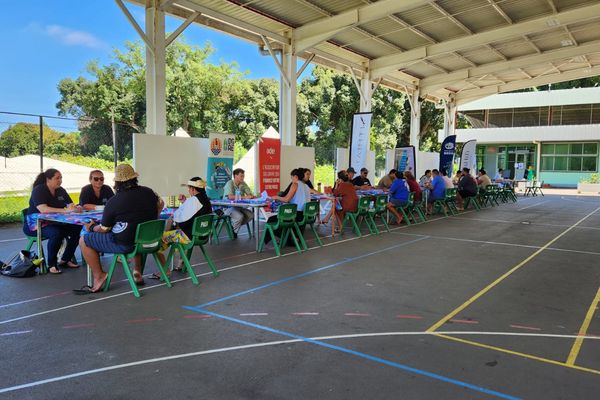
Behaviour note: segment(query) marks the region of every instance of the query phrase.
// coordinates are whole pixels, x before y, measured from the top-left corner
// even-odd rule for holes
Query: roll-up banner
[[[351,132],[350,155],[349,153],[350,166],[357,170],[366,166],[366,158],[369,147],[369,135],[371,123],[372,113],[368,112],[369,113],[358,113],[353,115]]]
[[[415,176],[416,172],[415,146],[406,146],[404,147],[400,147],[395,149],[394,158],[394,167],[399,171],[403,172],[410,171]]]
[[[259,192],[266,191],[270,197],[278,193],[280,186],[280,155],[281,147],[279,138],[269,138],[262,136],[258,143],[259,169]]]
[[[465,142],[462,149],[461,158],[461,162],[460,166],[461,170],[466,167],[470,169],[470,174],[474,176],[476,173],[477,160],[476,159],[476,140],[472,140]]]
[[[441,148],[440,153],[439,170],[440,172],[446,170],[449,178],[451,177],[453,170],[453,164],[455,152],[455,145],[456,135],[450,135],[444,139]]]
[[[207,177],[208,185],[206,189],[208,198],[217,199],[222,198],[223,194],[223,189],[225,185],[232,177],[232,173],[234,154],[234,150],[235,136],[231,134],[221,133],[216,133],[210,132],[209,137],[210,154],[207,160],[208,164],[207,169]]]

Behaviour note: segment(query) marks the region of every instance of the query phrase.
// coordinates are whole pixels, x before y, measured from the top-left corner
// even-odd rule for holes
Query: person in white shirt
[[[503,170],[501,167],[497,172],[495,176],[494,177],[494,181],[497,182],[502,182],[504,179],[503,174]]]
[[[442,170],[442,179],[444,180],[445,186],[446,189],[450,189],[454,188],[454,185],[452,179],[448,177],[447,171],[445,170],[446,169]]]

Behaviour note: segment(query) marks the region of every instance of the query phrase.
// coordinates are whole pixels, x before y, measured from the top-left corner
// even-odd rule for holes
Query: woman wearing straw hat
[[[168,226],[163,235],[163,245],[161,251],[167,250],[169,243],[178,242],[184,244],[189,243],[192,236],[192,231],[194,219],[199,216],[212,213],[212,206],[205,190],[206,182],[199,177],[194,177],[180,186],[187,186],[190,197],[186,198],[185,194],[180,194],[178,198],[181,204],[179,208],[174,212],[172,221],[176,224],[174,229]],[[151,279],[159,279],[162,277],[159,271],[150,276]],[[166,261],[162,251],[158,256],[163,265]],[[180,261],[180,267],[175,270],[179,270],[182,265]]]
[[[151,189],[138,184],[138,175],[130,165],[122,164],[116,167],[114,180],[116,193],[106,204],[103,214],[101,224],[91,222],[85,225],[86,229],[89,233],[81,237],[80,244],[83,256],[90,267],[94,277],[93,287],[85,287],[74,292],[78,294],[94,293],[102,290],[108,274],[103,271],[99,256],[99,252],[108,253],[130,253],[133,249],[137,225],[157,218],[157,213],[161,211],[164,205],[162,199]],[[143,284],[140,260],[136,258],[133,276],[137,284]]]

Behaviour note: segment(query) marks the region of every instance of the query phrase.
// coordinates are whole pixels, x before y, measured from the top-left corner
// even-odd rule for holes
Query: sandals
[[[72,262],[73,261],[61,261],[58,265],[59,267],[64,268],[68,268],[75,269],[80,267],[80,265]]]
[[[133,276],[135,283],[137,286],[141,286],[145,285],[145,282],[143,278],[142,274],[137,271],[133,271]]]
[[[88,285],[84,286],[79,289],[73,289],[73,293],[76,295],[84,295],[96,293],[100,292],[102,290],[102,286],[99,290],[94,291],[91,286],[86,286]]]
[[[49,266],[47,270],[49,274],[57,275],[62,273],[62,269],[61,271],[57,266]]]
[[[162,279],[162,275],[158,272],[156,272],[154,273],[147,278],[155,280],[160,280]],[[170,274],[167,274],[168,277],[170,277]]]

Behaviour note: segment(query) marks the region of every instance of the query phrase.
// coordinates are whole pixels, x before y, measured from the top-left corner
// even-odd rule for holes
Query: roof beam
[[[515,37],[542,31],[555,27],[557,20],[559,24],[564,25],[596,18],[600,13],[600,2],[590,5],[522,22],[483,32],[465,36],[396,54],[382,57],[370,61],[370,68],[373,77],[379,77],[392,70],[396,70],[423,58],[488,44]]]
[[[421,80],[421,88],[422,92],[426,93],[434,91],[442,87],[464,80],[511,69],[517,69],[539,64],[546,63],[590,53],[600,52],[600,40],[583,44],[579,46],[573,46],[529,56],[524,56],[512,59],[508,61],[503,61],[485,64],[473,68],[469,68],[452,72],[448,74],[439,74],[428,77]]]
[[[432,3],[435,0],[380,0],[378,2],[345,11],[335,16],[323,18],[296,28],[293,32],[294,43],[293,46],[295,52],[300,52],[329,39],[341,31],[366,23],[387,17],[389,15],[416,8],[424,4]]]
[[[595,66],[597,67],[572,70],[565,72],[540,76],[530,79],[515,81],[502,85],[488,87],[472,90],[464,90],[456,95],[457,103],[462,104],[472,101],[476,99],[499,93],[503,93],[530,87],[534,87],[554,83],[572,80],[585,77],[596,76],[600,74],[600,66]]]

